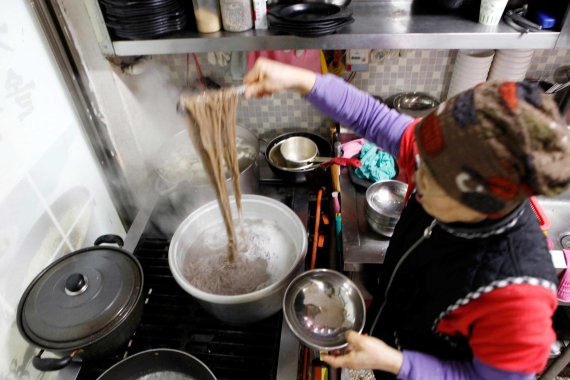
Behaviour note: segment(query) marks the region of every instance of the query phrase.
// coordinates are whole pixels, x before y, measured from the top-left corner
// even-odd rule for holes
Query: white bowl
[[[492,59],[487,60],[483,61],[476,61],[461,59],[459,59],[455,61],[454,69],[460,68],[467,69],[481,69],[488,68],[492,63]]]
[[[486,81],[488,75],[485,72],[485,75],[456,75],[452,76],[450,83],[450,87],[460,87],[471,86],[478,83]]]
[[[530,60],[526,61],[507,61],[499,60],[492,63],[491,67],[502,67],[506,69],[512,70],[513,69],[526,69],[530,66],[531,62]]]
[[[493,57],[495,54],[495,50],[486,49],[484,50],[480,50],[460,49],[458,55],[460,55],[469,57],[480,58],[486,58]]]
[[[452,74],[452,79],[455,78],[486,78],[490,70],[488,67],[487,69],[483,70],[465,70],[461,69],[457,70],[454,70]]]
[[[268,271],[272,279],[267,286],[249,293],[234,295],[213,294],[200,289],[190,282],[184,273],[190,249],[197,240],[203,238],[204,231],[216,231],[223,218],[217,200],[205,204],[190,214],[176,230],[169,246],[168,257],[169,266],[175,280],[179,286],[196,299],[205,309],[219,320],[240,324],[249,323],[266,318],[281,310],[284,293],[291,280],[295,278],[304,265],[308,244],[307,233],[305,227],[297,215],[287,205],[268,197],[248,194],[242,195],[241,202],[242,209],[241,214],[242,221],[258,219],[279,227],[278,231],[264,236],[270,239],[267,243],[270,248],[266,253],[269,258]],[[237,215],[235,197],[230,196],[230,204],[233,215]],[[213,236],[212,239],[221,242],[227,241],[227,236]]]
[[[534,51],[535,50],[529,49],[504,49],[506,50],[501,50],[497,51],[496,56],[499,57],[505,56],[514,57],[528,57],[533,55]]]
[[[459,82],[457,83],[464,82],[471,82],[475,80],[480,81],[480,80],[484,80],[487,78],[489,71],[486,71],[482,72],[454,72],[452,75],[451,82]]]
[[[450,88],[448,91],[447,98],[451,98],[452,97],[468,90],[472,88],[478,84],[479,83],[476,83],[470,86],[458,87]]]
[[[493,65],[498,64],[511,64],[515,65],[528,64],[532,61],[532,57],[508,57],[504,56],[502,57],[498,57],[493,61]]]
[[[502,72],[494,71],[496,72],[491,72],[488,79],[490,81],[521,81],[525,79],[526,73],[514,73]]]
[[[496,70],[498,70],[508,72],[526,72],[531,64],[524,63],[522,64],[510,64],[496,63],[498,64],[494,64],[491,68],[491,71]]]
[[[474,87],[478,84],[483,82],[485,81],[481,81],[479,82],[475,82],[465,83],[467,82],[457,84],[457,83],[452,84],[449,86],[449,90],[448,94],[451,93],[459,93]]]

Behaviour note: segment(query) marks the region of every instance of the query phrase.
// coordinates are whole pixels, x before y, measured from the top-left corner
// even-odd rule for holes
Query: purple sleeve
[[[406,128],[414,119],[391,109],[368,94],[347,83],[342,79],[331,74],[318,75],[315,84],[306,99],[324,114],[349,128],[358,134],[373,142],[394,156],[398,157],[401,137]]]
[[[471,362],[453,361],[446,361],[440,360],[433,356],[419,352],[403,350],[403,365],[398,375],[398,379],[405,380],[433,379],[446,380],[493,380],[497,379],[508,380],[528,380],[535,379],[534,374],[526,374],[515,372],[500,370],[485,364],[475,358]]]

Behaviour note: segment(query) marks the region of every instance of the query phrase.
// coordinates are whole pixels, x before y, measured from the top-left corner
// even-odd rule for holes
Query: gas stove
[[[178,286],[171,274],[168,264],[168,251],[171,234],[162,230],[159,216],[172,212],[170,204],[156,195],[144,203],[155,205],[150,209],[139,212],[125,239],[125,249],[132,252],[142,265],[144,276],[144,291],[146,298],[141,322],[132,338],[124,348],[111,355],[62,370],[59,379],[93,380],[114,364],[131,355],[153,348],[170,348],[184,351],[198,358],[208,366],[219,380],[265,379],[270,380],[288,380],[297,378],[299,370],[298,361],[301,346],[285,322],[281,312],[259,322],[246,325],[234,325],[219,321],[206,312],[196,300]],[[309,234],[309,251],[307,255],[307,263],[310,259],[315,214],[316,193],[320,187],[313,183],[296,185],[280,181],[261,166],[260,171],[260,194],[280,201],[292,208],[300,218]],[[321,213],[328,213],[328,199],[324,190]],[[328,255],[323,252],[318,255],[321,266],[325,266]],[[318,249],[327,253],[330,246],[328,242]]]

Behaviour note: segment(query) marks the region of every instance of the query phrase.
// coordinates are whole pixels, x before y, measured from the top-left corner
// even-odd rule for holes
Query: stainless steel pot
[[[166,229],[168,233],[173,233],[182,220],[192,212],[208,202],[216,199],[216,193],[208,177],[203,168],[200,158],[192,144],[187,131],[183,130],[177,133],[161,146],[153,157],[151,163],[154,168],[158,178],[157,187],[159,192],[167,198],[175,211],[175,215],[171,215],[163,221],[162,227]],[[258,193],[259,188],[257,158],[259,151],[259,142],[256,136],[246,129],[238,126],[236,130],[237,150],[240,175],[240,186],[242,194]],[[233,194],[233,189],[231,185],[231,179],[228,175],[227,182],[229,194]]]
[[[171,349],[151,349],[128,357],[114,365],[97,378],[97,380],[135,380],[143,378],[162,379],[185,379],[216,380],[216,378],[210,369],[202,362],[195,357],[185,352]]]
[[[130,339],[141,320],[143,304],[143,274],[141,265],[133,255],[123,249],[110,246],[97,246],[102,243],[116,243],[122,246],[122,239],[114,235],[104,235],[96,240],[95,246],[73,252],[55,261],[40,273],[29,285],[20,299],[17,315],[18,330],[25,340],[41,349],[32,361],[35,368],[44,371],[58,370],[66,366],[74,359],[88,360],[115,352]],[[41,358],[44,350],[63,356],[60,358]]]
[[[242,220],[251,219],[259,219],[273,222],[278,225],[283,236],[294,247],[286,253],[289,259],[276,262],[274,266],[269,265],[268,270],[274,274],[280,273],[276,280],[260,290],[245,294],[237,295],[223,295],[207,293],[196,287],[184,276],[184,267],[189,249],[200,236],[214,225],[222,222],[222,216],[216,200],[201,207],[186,218],[178,228],[171,241],[168,258],[170,269],[176,281],[184,290],[197,299],[204,308],[218,319],[229,322],[242,324],[257,321],[270,316],[281,309],[285,290],[291,280],[299,273],[303,266],[308,244],[307,234],[303,224],[297,215],[288,207],[282,203],[264,196],[254,195],[243,195],[242,200]],[[232,196],[230,201],[234,215],[236,214],[235,200]]]

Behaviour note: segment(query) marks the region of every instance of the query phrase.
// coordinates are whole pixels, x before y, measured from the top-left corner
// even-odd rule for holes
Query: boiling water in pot
[[[197,186],[210,185],[211,183],[205,170],[200,157],[193,149],[187,136],[182,135],[182,137],[187,139],[183,141],[177,141],[178,145],[173,148],[165,159],[163,159],[157,169],[159,176],[167,183],[172,185],[184,180],[188,181]],[[236,142],[238,165],[240,172],[244,171],[255,159],[258,152],[252,144],[237,135]],[[225,177],[229,179],[232,175],[224,163]]]
[[[224,224],[221,220],[200,234],[189,248],[184,265],[185,271],[184,275],[192,285],[208,293],[227,295],[236,295],[248,293],[264,288],[284,277],[295,261],[295,256],[289,253],[295,251],[295,245],[287,233],[275,222],[257,218],[244,218],[240,221],[234,220],[236,227],[236,232],[238,254],[233,262],[229,261],[227,252],[228,242]]]

